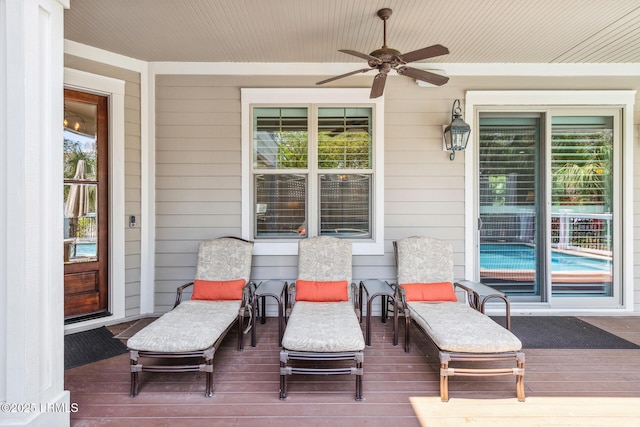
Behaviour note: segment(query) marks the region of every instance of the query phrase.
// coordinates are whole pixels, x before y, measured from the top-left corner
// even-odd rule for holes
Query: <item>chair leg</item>
[[[356,393],[355,397],[356,401],[363,401],[362,392],[363,362],[363,354],[357,355],[355,356],[356,362]]]
[[[287,377],[286,370],[288,357],[288,353],[285,351],[280,351],[280,388],[279,392],[280,396],[279,395],[280,400],[285,400],[287,393]]]
[[[517,397],[518,401],[523,402],[525,401],[524,378],[524,372],[525,366],[524,353],[518,353],[516,357],[517,361],[518,375],[517,373],[516,385]]]
[[[213,361],[211,360],[212,361],[207,361],[206,383],[205,397],[212,397],[213,395]]]
[[[410,352],[410,332],[411,320],[409,316],[405,313],[405,352],[408,353]]]
[[[254,322],[251,328],[251,346],[254,347],[256,346],[256,326],[255,319],[252,321]],[[253,306],[253,315],[254,315],[256,319],[258,315],[258,309],[257,298],[253,296],[251,303],[252,308]]]
[[[243,348],[243,342],[244,318],[244,314],[238,316],[238,337],[237,350],[242,352]]]
[[[444,362],[440,366],[441,370],[440,379],[440,394],[442,402],[449,402],[448,389],[448,375],[445,374],[448,368],[448,364]]]
[[[138,352],[131,350],[130,353],[131,377],[130,397],[136,397],[138,393],[138,383],[139,379],[137,366]]]
[[[132,372],[131,375],[131,380],[130,397],[136,397],[138,393],[138,373],[136,372]]]

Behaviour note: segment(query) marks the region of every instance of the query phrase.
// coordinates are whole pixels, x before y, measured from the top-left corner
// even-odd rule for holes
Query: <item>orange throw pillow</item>
[[[194,287],[191,298],[193,300],[242,300],[243,289],[246,283],[244,279],[221,281],[209,281],[196,279],[194,282]]]
[[[348,281],[318,281],[296,280],[296,301],[327,302],[331,302],[348,301]]]
[[[400,284],[405,291],[407,301],[418,301],[441,302],[451,301],[456,303],[457,299],[452,282],[437,282],[435,283],[418,283]]]

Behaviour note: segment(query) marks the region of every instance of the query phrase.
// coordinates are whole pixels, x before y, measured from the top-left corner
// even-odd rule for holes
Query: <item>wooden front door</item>
[[[87,317],[108,315],[109,306],[108,283],[108,149],[108,97],[65,89],[64,94],[64,178],[63,182],[64,202],[64,285],[65,289],[64,308],[65,321],[72,321]]]

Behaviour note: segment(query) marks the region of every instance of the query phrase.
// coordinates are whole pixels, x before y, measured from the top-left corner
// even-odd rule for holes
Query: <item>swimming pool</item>
[[[540,276],[535,260],[535,247],[524,244],[482,244],[480,258],[480,280],[511,296],[540,296],[542,287],[548,285],[545,278]],[[613,268],[611,259],[552,250],[551,269],[549,273],[551,294],[558,297],[611,296],[613,287]]]
[[[480,251],[480,263],[481,269],[488,270],[536,270],[534,247],[522,244],[482,244]],[[600,258],[566,253],[553,250],[552,253],[551,268],[552,272],[591,272],[610,273],[612,269],[612,263],[610,259]]]

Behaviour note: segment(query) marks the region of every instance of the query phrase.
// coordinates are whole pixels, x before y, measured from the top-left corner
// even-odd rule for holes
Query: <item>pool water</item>
[[[95,257],[97,254],[96,247],[96,243],[77,243],[76,246],[75,251],[76,249],[75,256],[78,257]]]
[[[482,244],[480,251],[480,265],[482,269],[493,270],[536,270],[534,247],[526,245],[516,244]],[[611,260],[590,257],[570,254],[556,251],[552,251],[551,268],[553,272],[565,271],[568,272],[586,271],[599,272],[611,272],[612,268]]]

